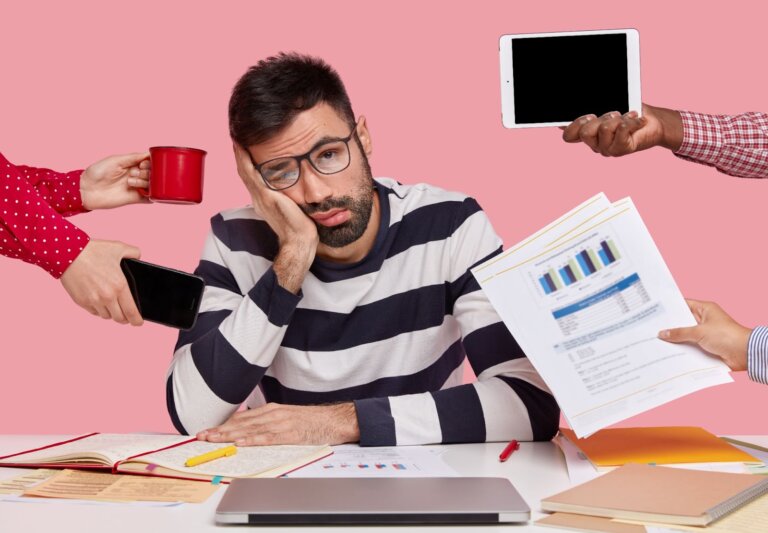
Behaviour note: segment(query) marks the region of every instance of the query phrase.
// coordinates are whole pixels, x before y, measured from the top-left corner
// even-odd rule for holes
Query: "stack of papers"
[[[692,346],[671,344],[657,338],[658,331],[668,328],[695,325],[695,320],[632,201],[628,198],[612,204],[602,192],[500,255],[474,268],[473,273],[506,325],[555,396],[566,418],[578,437],[585,437],[605,427],[701,389],[732,381],[726,364]]]
[[[598,518],[622,520],[662,527],[713,526],[718,531],[756,531],[744,520],[745,514],[764,524],[758,513],[767,509],[764,495],[768,489],[768,478],[746,474],[692,471],[651,465],[627,464],[598,478],[543,499],[541,505],[543,510],[569,514],[549,517],[537,523],[562,527],[574,527],[584,530],[615,531],[619,529],[601,529]],[[587,525],[583,519],[575,520],[573,514],[592,518]],[[716,528],[728,522],[730,529]]]
[[[59,502],[63,500],[76,503],[99,502],[142,504],[176,505],[182,503],[200,503],[204,501],[219,488],[218,484],[207,483],[196,481],[90,472],[63,470],[37,469],[13,478],[0,481],[0,500],[12,502]]]

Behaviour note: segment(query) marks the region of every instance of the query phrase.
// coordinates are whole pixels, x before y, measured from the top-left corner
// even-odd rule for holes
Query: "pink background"
[[[3,9],[0,36],[0,149],[12,162],[67,170],[82,167],[104,156],[159,145],[184,145],[208,149],[204,203],[198,206],[148,205],[78,216],[73,220],[96,238],[120,240],[139,246],[146,260],[190,271],[195,268],[211,214],[250,202],[236,174],[227,127],[227,101],[234,82],[256,60],[285,49],[320,55],[336,67],[345,81],[356,112],[367,117],[374,141],[373,174],[410,182],[425,181],[476,196],[508,245],[517,241],[591,195],[604,190],[611,199],[632,195],[685,295],[717,301],[747,326],[767,322],[764,234],[768,182],[732,178],[657,150],[622,159],[606,160],[583,147],[562,144],[559,130],[504,130],[499,116],[498,37],[503,33],[632,27],[640,31],[644,100],[652,104],[717,113],[765,110],[764,26],[768,10],[757,2],[729,2],[727,9],[701,11],[700,2],[524,2],[472,2],[470,8],[427,7],[411,0],[370,6],[371,2],[220,2],[206,10],[185,2],[125,2],[118,9],[96,2],[27,2]],[[74,305],[59,283],[38,268],[2,257],[0,261],[0,431],[4,433],[73,433],[89,431],[172,430],[164,405],[165,375],[177,332],[150,323],[139,329],[97,319]],[[693,424],[721,433],[768,433],[763,412],[768,402],[768,389],[737,375],[736,382],[689,396],[630,420],[626,424]]]

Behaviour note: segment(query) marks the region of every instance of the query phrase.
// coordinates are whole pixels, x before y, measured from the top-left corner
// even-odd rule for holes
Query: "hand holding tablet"
[[[600,116],[613,110],[622,114],[632,111],[641,112],[639,45],[639,35],[635,29],[504,35],[500,39],[500,61],[503,125],[508,128],[566,126],[579,117],[590,114]]]
[[[570,143],[585,143],[595,152],[610,157],[618,157],[660,145],[675,152],[679,149],[683,139],[682,121],[679,112],[672,110],[642,104],[642,117],[635,110],[625,114],[613,112],[601,116],[589,115],[580,117],[567,126],[563,128],[563,140]]]

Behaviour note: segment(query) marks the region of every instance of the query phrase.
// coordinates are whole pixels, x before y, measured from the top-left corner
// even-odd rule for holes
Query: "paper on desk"
[[[686,463],[664,464],[665,467],[693,470],[730,473],[749,473],[750,471],[749,467],[745,463],[731,462],[725,462],[721,463],[715,462],[710,463]]]
[[[534,523],[538,526],[545,526],[580,531],[584,531],[606,533],[647,533],[646,528],[640,524],[631,524],[615,521],[609,518],[573,514],[560,512],[547,515]]]
[[[759,448],[755,448],[741,444],[737,444],[738,441],[728,440],[730,439],[723,439],[729,441],[733,446],[745,452],[762,461],[762,464],[754,464],[746,465],[746,469],[750,473],[763,475],[768,474],[768,453]]]
[[[647,530],[651,532],[651,527],[664,528],[680,531],[689,531],[705,533],[765,533],[768,529],[768,495],[764,495],[705,527],[649,523],[645,523]],[[623,521],[620,522],[637,524],[641,522]]]
[[[184,502],[136,501],[111,501],[91,500],[52,498],[29,497],[14,495],[0,496],[0,501],[4,502],[25,504],[37,504],[44,503],[47,505],[81,505],[104,506],[116,506],[149,507],[174,507],[184,505]]]
[[[568,439],[563,436],[558,434],[552,441],[559,447],[563,454],[565,459],[569,477],[572,485],[577,485],[599,477],[603,472],[598,471],[583,453]]]
[[[441,451],[415,446],[385,447],[360,447],[356,445],[333,446],[334,452],[331,456],[290,473],[287,477],[455,477],[459,474],[440,457]]]
[[[26,490],[31,488],[50,478],[60,471],[49,469],[38,469],[26,472],[23,474],[13,478],[0,481],[0,495],[20,495]]]
[[[151,501],[201,503],[218,489],[218,485],[203,482],[143,476],[120,475],[70,470],[62,470],[55,476],[35,487],[24,492],[23,496],[111,501]]]
[[[691,346],[670,344],[658,339],[657,334],[660,329],[696,324],[693,317],[632,201],[628,198],[612,204],[601,194],[591,199],[502,255],[474,268],[473,273],[503,320],[553,393],[577,436],[584,437],[602,428],[703,388],[732,381],[726,365]]]
[[[768,474],[768,448],[752,443],[737,440],[727,437],[720,437],[724,440],[728,442],[735,447],[745,452],[762,461],[762,464],[751,464],[747,465],[747,470],[751,473],[764,475]]]
[[[6,502],[25,503],[39,503],[43,501],[47,503],[79,504],[98,505],[114,505],[116,502],[105,502],[90,500],[61,499],[26,497],[21,496],[23,492],[43,482],[59,472],[61,470],[43,469],[37,469],[32,471],[28,471],[21,475],[0,481],[0,501]],[[123,505],[129,504],[133,505],[152,506],[173,506],[182,504],[182,502],[117,502],[118,504]]]

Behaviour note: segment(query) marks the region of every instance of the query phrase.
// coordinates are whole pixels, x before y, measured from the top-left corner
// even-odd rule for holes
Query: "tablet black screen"
[[[591,113],[599,116],[607,112],[616,111],[624,113],[629,111],[626,35],[622,34],[518,38],[512,40],[512,49],[515,122],[521,124],[556,122],[569,122],[583,115]]]

